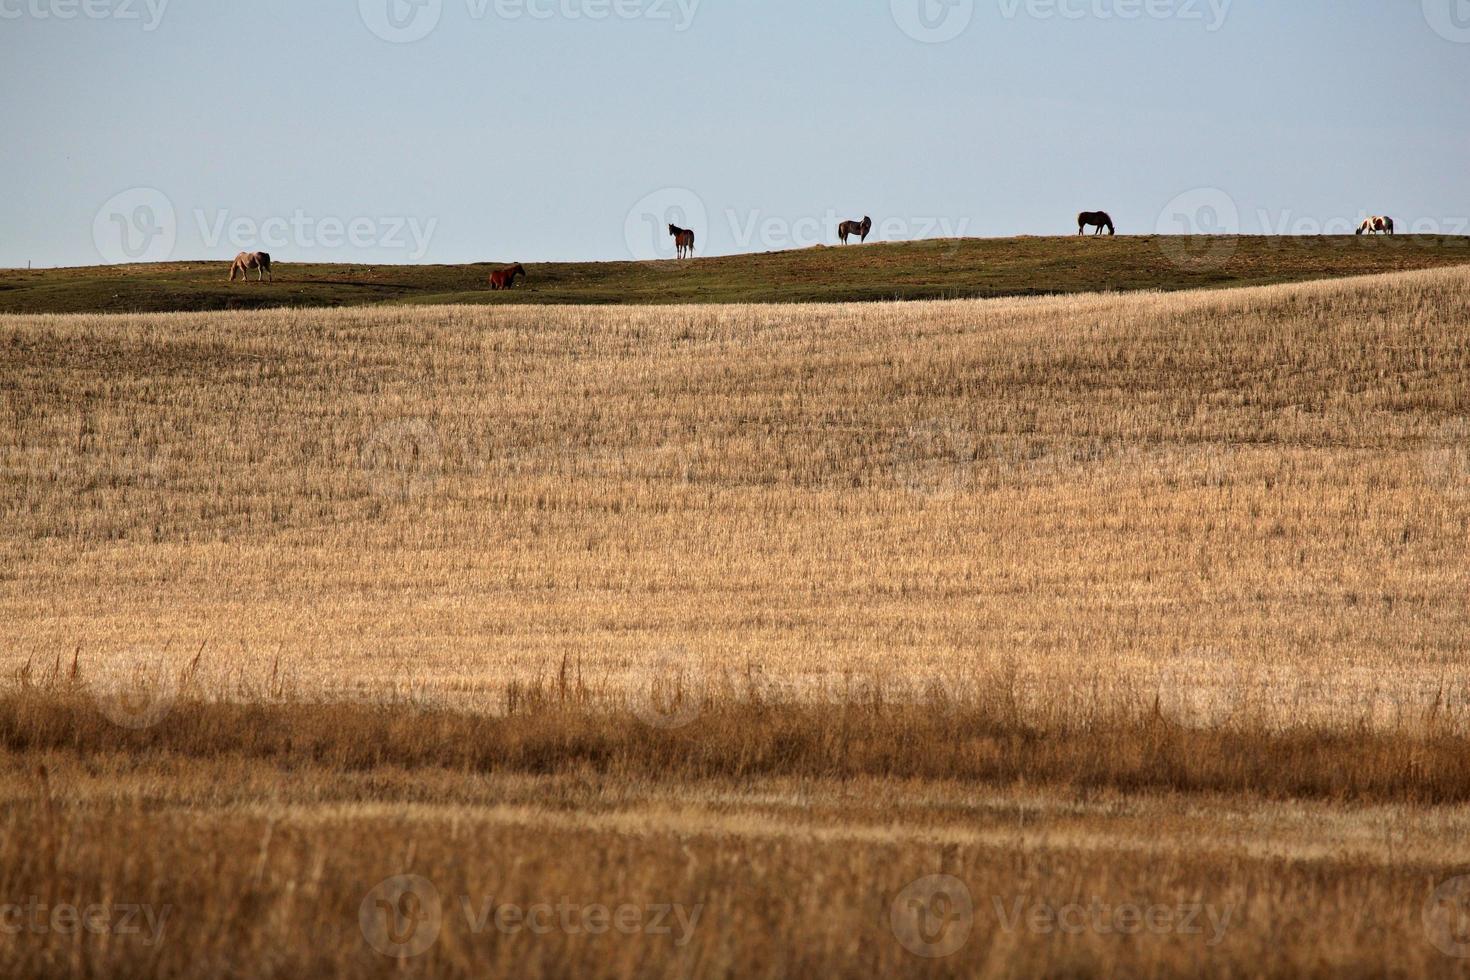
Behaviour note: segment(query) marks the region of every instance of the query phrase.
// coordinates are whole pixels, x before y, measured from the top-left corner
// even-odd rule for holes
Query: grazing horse
[[[518,275],[524,280],[528,277],[522,264],[517,264],[491,272],[489,276],[489,282],[491,290],[507,290],[512,288]]]
[[[678,259],[693,255],[695,246],[695,233],[691,230],[681,228],[673,224],[669,224],[669,233],[675,240]]]
[[[234,260],[230,272],[229,281],[234,282],[237,272],[242,279],[248,281],[248,271],[252,269],[258,270],[258,281],[269,275],[273,282],[273,275],[271,271],[271,258],[269,254],[264,252],[240,252]]]
[[[838,230],[839,238],[843,244],[847,244],[849,236],[858,235],[863,243],[871,230],[872,224],[872,218],[866,216],[862,221],[844,221],[840,223]]]
[[[1082,212],[1078,216],[1079,235],[1085,234],[1085,227],[1095,226],[1097,230],[1094,235],[1101,235],[1105,229],[1109,235],[1115,235],[1115,226],[1108,212],[1096,211],[1098,212]]]
[[[1394,221],[1391,217],[1383,216],[1373,216],[1364,220],[1355,233],[1360,236],[1366,233],[1383,233],[1393,236],[1395,231]]]

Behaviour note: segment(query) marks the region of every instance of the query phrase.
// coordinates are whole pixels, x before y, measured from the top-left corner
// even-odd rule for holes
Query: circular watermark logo
[[[896,938],[910,953],[927,958],[941,958],[954,954],[966,944],[974,925],[974,910],[972,896],[966,884],[958,878],[947,874],[936,874],[921,878],[909,884],[894,898],[890,908],[890,926]]]
[[[964,492],[972,483],[977,452],[977,441],[975,435],[952,419],[929,419],[898,434],[891,445],[890,462],[895,480],[913,494],[945,496]]]
[[[1195,648],[1170,659],[1159,672],[1157,698],[1160,712],[1166,717],[1181,724],[1212,726],[1227,720],[1235,711],[1240,697],[1240,680],[1233,654],[1228,650],[1216,648]]]
[[[404,501],[425,493],[437,483],[444,471],[444,453],[438,430],[426,419],[405,418],[385,423],[374,430],[365,441],[359,454],[359,465],[374,496]]]
[[[1423,910],[1423,921],[1427,937],[1431,944],[1446,955],[1459,958],[1470,958],[1470,875],[1461,875],[1447,880],[1438,885],[1425,903]]]
[[[367,893],[359,908],[359,923],[364,939],[376,950],[386,956],[403,959],[419,956],[433,946],[439,935],[442,923],[442,904],[437,888],[428,880],[418,875],[399,875],[384,880]]]
[[[670,230],[670,226],[696,231],[696,250],[699,246],[699,237],[708,226],[707,211],[703,201],[695,192],[686,188],[670,187],[657,190],[643,197],[628,211],[625,221],[625,243],[632,258],[642,261],[676,258],[678,254],[676,241]]]
[[[975,0],[890,0],[890,10],[895,23],[910,38],[923,43],[943,43],[957,38],[970,26],[975,10]]]
[[[1178,195],[1168,203],[1158,217],[1155,228],[1164,256],[1180,267],[1207,268],[1223,264],[1235,253],[1237,246],[1235,238],[1240,232],[1240,220],[1238,207],[1233,199],[1220,188],[1195,188]]]
[[[163,651],[129,650],[113,658],[106,675],[89,676],[88,685],[95,704],[104,716],[119,726],[135,730],[146,729],[162,721],[170,712],[179,695],[178,669]]]
[[[708,686],[708,682],[701,665],[697,663],[681,648],[669,648],[658,652],[647,666],[642,676],[628,693],[628,704],[634,715],[651,727],[670,729],[685,727],[697,719],[703,708]]]
[[[1435,33],[1447,40],[1458,43],[1470,43],[1470,0],[1423,0],[1423,12],[1426,20]]]
[[[94,218],[93,232],[94,244],[103,261],[112,264],[134,262],[162,262],[172,258],[177,238],[177,219],[173,204],[165,194],[154,188],[136,187],[113,196],[98,209]]]
[[[1470,496],[1470,420],[1458,419],[1444,423],[1437,429],[1424,453],[1424,468],[1428,481],[1442,492],[1454,496]]]
[[[377,37],[390,43],[411,43],[427,37],[437,26],[442,15],[443,0],[359,0],[359,12],[364,25]]]

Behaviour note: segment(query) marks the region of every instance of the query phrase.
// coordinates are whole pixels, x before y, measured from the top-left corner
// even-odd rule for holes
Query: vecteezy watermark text
[[[543,21],[558,20],[599,22],[613,20],[670,23],[676,32],[687,31],[692,25],[701,0],[464,0],[465,13],[471,21],[495,20],[509,22],[524,20]],[[359,0],[359,17],[371,33],[389,43],[411,43],[424,39],[436,30],[444,15],[445,0]]]
[[[1209,33],[1221,30],[1234,0],[995,0],[1002,18],[1008,20],[1024,18],[1040,21],[1120,20],[1169,20],[1201,23]],[[957,38],[969,28],[976,12],[977,0],[890,0],[891,15],[898,27],[912,39],[926,43],[943,43]]]
[[[143,32],[153,32],[160,24],[170,0],[0,0],[0,20],[18,20],[22,19],[68,21],[80,18],[97,21],[108,20],[140,22]]]
[[[25,903],[0,903],[0,935],[14,936],[19,934],[72,936],[81,933],[117,936],[141,936],[143,946],[157,946],[163,939],[164,928],[173,908],[168,903],[158,908],[150,904],[94,903],[80,906],[69,903],[45,903],[37,896],[29,896]]]
[[[194,215],[200,236],[211,252],[226,244],[235,250],[339,248],[402,250],[411,261],[418,261],[426,254],[438,225],[438,218],[423,220],[413,216],[358,217],[313,216],[298,208],[289,217],[275,216],[260,219],[250,216],[234,216],[227,210],[217,210],[211,214],[196,208]]]
[[[418,261],[426,255],[439,224],[437,217],[313,215],[299,208],[290,214],[261,217],[237,214],[227,209],[208,211],[196,207],[192,213],[200,240],[212,252],[226,247],[233,251],[264,250],[290,254],[310,249],[371,249],[402,252],[409,261]],[[169,261],[174,256],[180,233],[180,218],[170,197],[154,187],[134,187],[113,196],[101,205],[94,216],[93,239],[99,255],[108,263]]]
[[[1001,928],[1008,933],[1023,931],[1041,935],[1079,935],[1085,933],[1100,935],[1206,935],[1205,946],[1214,947],[1222,941],[1229,927],[1233,910],[1231,906],[1220,908],[1210,903],[1188,902],[1175,903],[1113,902],[1094,897],[1085,903],[1075,901],[1057,904],[1023,895],[1008,902],[998,896],[992,896],[991,903]]]
[[[491,896],[477,897],[462,893],[455,902],[468,934],[478,937],[492,931],[506,937],[545,936],[550,934],[600,936],[647,936],[670,940],[675,947],[682,948],[690,943],[704,910],[703,902],[689,907],[680,903],[624,903],[579,902],[562,895],[554,901],[506,902]],[[434,883],[418,875],[400,875],[383,880],[365,896],[359,908],[359,924],[366,942],[380,953],[402,960],[421,955],[435,944],[446,925],[444,903]]]
[[[766,214],[759,210],[743,212],[727,208],[725,215],[730,235],[739,251],[778,250],[836,243],[838,224],[855,216],[830,210],[821,216],[813,215],[791,217]],[[881,241],[964,237],[969,227],[971,219],[937,216],[888,216],[877,221],[868,237]]]
[[[1129,21],[1142,19],[1199,22],[1210,32],[1219,31],[1227,18],[1234,0],[997,0],[1004,18],[1013,20],[1021,16],[1039,20],[1059,19],[1077,21],[1088,19]]]

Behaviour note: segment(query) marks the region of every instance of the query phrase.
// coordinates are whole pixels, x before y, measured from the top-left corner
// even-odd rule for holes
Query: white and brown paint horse
[[[1366,233],[1395,235],[1395,227],[1393,219],[1387,216],[1372,216],[1365,219],[1357,230],[1356,235],[1362,235]]]
[[[271,258],[269,254],[264,252],[240,252],[234,260],[230,272],[229,281],[234,282],[237,272],[244,280],[248,281],[248,270],[258,270],[258,282],[270,275],[273,282],[273,275],[271,271]]]

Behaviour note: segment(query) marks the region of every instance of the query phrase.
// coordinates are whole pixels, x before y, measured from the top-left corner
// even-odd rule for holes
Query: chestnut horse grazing
[[[669,233],[675,240],[678,259],[693,255],[695,244],[695,235],[693,231],[669,224]]]
[[[240,252],[234,260],[230,272],[229,281],[233,282],[238,272],[242,279],[248,281],[248,271],[252,269],[258,270],[258,281],[269,275],[273,282],[273,276],[271,272],[271,258],[269,254],[264,252]]]
[[[1094,235],[1101,235],[1105,229],[1109,235],[1115,235],[1115,226],[1108,212],[1096,211],[1098,212],[1082,212],[1078,216],[1079,235],[1085,234],[1085,227],[1095,226],[1097,230]]]
[[[490,272],[489,281],[491,290],[507,290],[512,288],[518,275],[524,280],[528,277],[522,265],[518,263],[511,266]]]
[[[1392,236],[1396,230],[1392,217],[1383,216],[1373,216],[1364,220],[1355,234],[1360,235],[1367,233],[1384,233]]]
[[[857,234],[864,243],[871,230],[872,219],[866,216],[862,221],[844,221],[840,223],[838,230],[839,238],[843,244],[847,244],[849,236]]]

